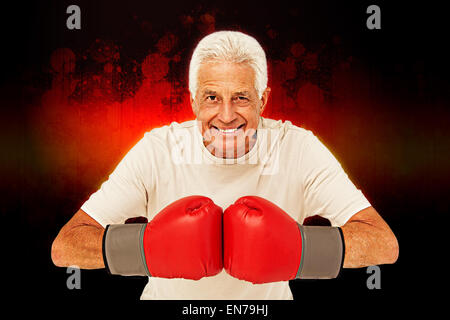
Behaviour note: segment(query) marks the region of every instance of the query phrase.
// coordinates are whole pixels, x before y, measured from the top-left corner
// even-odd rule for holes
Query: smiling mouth
[[[222,129],[215,126],[213,126],[211,127],[219,131],[220,133],[225,134],[233,134],[237,132],[239,130],[244,127],[245,124],[242,124],[236,128]]]

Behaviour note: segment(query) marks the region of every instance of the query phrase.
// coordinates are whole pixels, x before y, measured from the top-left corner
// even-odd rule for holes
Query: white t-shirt
[[[247,154],[237,159],[224,159],[215,157],[204,147],[196,119],[180,123],[173,122],[169,125],[151,130],[131,149],[104,183],[80,208],[105,227],[109,224],[120,224],[130,217],[143,216],[150,220],[167,205],[183,197],[194,195],[201,195],[209,197],[224,210],[242,196],[255,195],[266,198],[280,207],[300,224],[309,216],[318,215],[328,219],[333,226],[341,226],[356,213],[370,206],[368,201],[349,179],[336,159],[320,141],[309,131],[296,126],[288,121],[277,121],[260,117],[256,144]],[[255,285],[232,277],[224,271],[215,276],[203,278],[197,281],[184,279],[169,279],[150,277],[140,299],[227,299],[294,299],[287,281]]]

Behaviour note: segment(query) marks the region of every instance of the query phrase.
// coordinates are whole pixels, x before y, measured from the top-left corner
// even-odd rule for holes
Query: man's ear
[[[190,102],[192,110],[195,116],[197,116],[196,107],[195,101],[192,95],[192,93],[190,93]]]
[[[271,89],[270,87],[267,87],[264,91],[261,98],[261,102],[260,115],[262,114],[265,109],[266,106],[270,95]]]

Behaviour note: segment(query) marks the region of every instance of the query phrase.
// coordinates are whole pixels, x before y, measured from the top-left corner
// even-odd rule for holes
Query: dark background
[[[209,31],[226,29],[241,30],[254,36],[262,43],[269,59],[269,80],[274,92],[268,110],[263,116],[288,120],[313,131],[334,153],[350,176],[392,228],[400,243],[400,256],[397,264],[381,266],[381,290],[368,290],[366,269],[344,270],[338,279],[290,282],[295,301],[284,304],[273,304],[273,316],[309,309],[320,313],[331,310],[330,303],[350,311],[355,305],[370,313],[391,304],[398,310],[424,308],[433,311],[440,307],[438,288],[445,289],[447,244],[445,229],[448,211],[449,145],[449,97],[448,26],[445,7],[432,1],[418,5],[409,2],[329,1],[275,1],[269,4],[252,2],[125,1],[36,1],[3,6],[1,22],[2,69],[1,76],[2,143],[2,205],[3,279],[11,298],[39,305],[65,305],[78,309],[86,303],[100,301],[117,301],[116,307],[135,305],[146,282],[144,279],[109,276],[104,270],[82,271],[81,290],[67,290],[67,269],[54,267],[50,258],[50,247],[59,230],[107,177],[124,154],[147,130],[170,121],[182,121],[193,117],[185,98],[188,61],[196,42]],[[167,91],[170,98],[146,109],[145,117],[138,119],[129,104],[142,90],[146,77],[143,70],[145,58],[149,53],[157,53],[159,58],[169,60],[169,69],[159,90]],[[82,30],[68,30],[65,26],[67,5],[80,5],[82,17]],[[368,30],[366,9],[372,3],[381,7],[381,30]],[[152,309],[180,315],[182,303],[157,303],[151,303]],[[104,119],[111,116],[105,110],[113,105],[121,112],[111,123]],[[97,48],[116,48],[103,56],[95,55]],[[164,36],[177,41],[157,45]],[[112,79],[113,85],[103,86],[105,78]],[[158,123],[158,116],[162,110],[166,118]],[[293,76],[285,76],[293,68],[297,71]],[[65,81],[74,87],[66,92]],[[115,71],[106,72],[108,63]],[[114,127],[114,120],[121,123],[118,129]],[[284,97],[292,98],[285,106]]]

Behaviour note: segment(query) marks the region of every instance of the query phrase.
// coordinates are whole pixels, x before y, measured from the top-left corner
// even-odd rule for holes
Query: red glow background
[[[194,118],[189,102],[187,75],[189,59],[197,41],[214,30],[240,30],[256,37],[265,49],[269,61],[269,83],[272,93],[263,117],[286,120],[314,132],[335,155],[351,178],[390,225],[400,242],[400,259],[395,266],[383,266],[383,295],[373,295],[365,286],[365,270],[346,270],[342,280],[291,285],[295,298],[308,299],[304,292],[315,298],[325,291],[339,295],[344,292],[356,299],[375,299],[382,303],[396,296],[437,284],[422,275],[415,283],[414,263],[421,263],[420,269],[433,268],[422,262],[439,255],[440,247],[415,238],[425,226],[432,226],[421,239],[446,234],[434,231],[442,227],[449,211],[448,195],[450,139],[448,128],[450,92],[448,52],[443,46],[447,32],[438,11],[433,6],[418,8],[380,2],[383,11],[382,30],[370,31],[365,28],[365,8],[371,3],[362,1],[343,4],[322,1],[264,5],[198,2],[153,3],[141,2],[113,3],[109,1],[79,1],[83,16],[81,31],[70,31],[65,28],[66,8],[71,2],[49,1],[32,2],[26,9],[12,7],[2,29],[8,31],[3,40],[6,45],[1,87],[5,149],[2,169],[3,191],[2,218],[15,224],[20,223],[28,231],[25,241],[26,260],[33,261],[40,276],[38,282],[53,299],[93,298],[99,295],[133,300],[139,297],[142,283],[137,280],[111,278],[99,271],[83,273],[87,288],[76,293],[65,288],[66,271],[54,267],[50,260],[50,246],[58,231],[108,176],[124,155],[147,131],[174,121],[180,122]],[[425,19],[427,24],[410,25],[411,17]],[[17,21],[29,21],[19,31]]]
[[[155,41],[154,50],[148,50],[143,58],[128,60],[121,59],[121,48],[116,42],[96,39],[86,48],[78,51],[67,48],[56,48],[50,54],[44,68],[48,77],[48,88],[33,100],[33,106],[28,114],[33,141],[39,150],[39,156],[53,173],[51,186],[57,192],[87,192],[86,196],[97,189],[122,157],[146,132],[174,121],[180,122],[195,118],[190,107],[187,85],[187,54],[177,48],[180,35],[167,32]],[[432,177],[429,165],[445,168],[441,158],[432,152],[416,153],[417,147],[436,148],[425,143],[437,139],[433,126],[436,121],[443,121],[421,107],[415,99],[395,92],[377,71],[343,50],[340,37],[336,35],[308,50],[300,41],[286,41],[283,56],[279,59],[269,58],[269,85],[273,91],[263,117],[288,120],[317,134],[343,163],[356,183],[363,189],[373,186],[377,191],[373,194],[367,192],[368,198],[381,197],[402,185],[416,184],[417,197],[431,188],[435,180],[443,178],[442,171]],[[411,66],[416,69],[410,81],[415,90],[414,96],[420,98],[426,95],[423,60]],[[190,18],[197,22],[200,37],[216,29],[214,16],[208,13]],[[276,31],[270,29],[265,32],[269,39],[277,37]],[[418,131],[417,125],[428,129]],[[387,178],[390,188],[384,188]],[[421,180],[427,174],[428,181]]]

